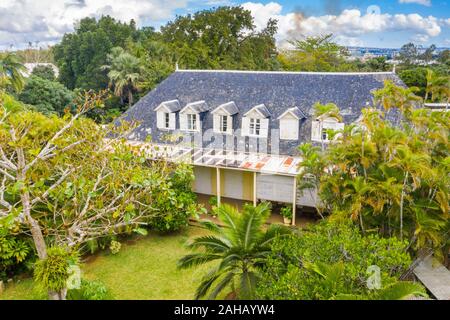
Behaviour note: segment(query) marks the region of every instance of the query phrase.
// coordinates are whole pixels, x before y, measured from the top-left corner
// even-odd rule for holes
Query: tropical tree
[[[191,249],[202,249],[201,252],[187,255],[178,261],[179,268],[188,268],[216,261],[218,262],[203,278],[196,292],[196,299],[208,296],[208,298],[213,299],[224,290],[229,289],[234,297],[248,299],[253,297],[256,284],[259,279],[259,272],[264,264],[266,255],[270,252],[270,244],[277,236],[289,232],[282,225],[272,225],[265,230],[264,225],[270,214],[270,207],[268,203],[263,203],[255,207],[246,205],[241,212],[229,205],[223,204],[216,209],[219,219],[226,226],[222,227],[210,222],[203,222],[204,226],[214,233],[213,234],[196,238],[187,246]]]
[[[413,251],[434,250],[437,256],[446,257],[448,251],[449,227],[449,208],[448,191],[450,187],[449,147],[450,113],[419,108],[421,99],[415,96],[411,90],[386,82],[384,88],[374,92],[376,106],[383,106],[384,111],[373,107],[363,109],[361,120],[358,124],[349,125],[337,139],[324,150],[305,145],[300,147],[304,165],[299,176],[301,186],[310,182],[312,177],[325,211],[331,214],[332,218],[353,220],[359,224],[362,231],[375,230],[385,236],[396,236],[408,240]]]
[[[76,114],[67,113],[61,118],[54,116],[48,117],[40,113],[27,111],[9,112],[0,107],[0,231],[18,230],[32,240],[41,267],[36,274],[37,279],[47,288],[51,299],[64,299],[66,294],[65,281],[68,275],[67,269],[75,251],[84,244],[102,237],[131,232],[146,232],[140,227],[147,224],[151,217],[157,217],[162,213],[150,205],[156,192],[172,194],[177,192],[166,189],[173,183],[172,176],[177,174],[177,165],[160,162],[147,163],[147,157],[152,157],[150,150],[145,155],[126,143],[125,138],[136,126],[122,121],[121,126],[101,127],[83,116],[92,108],[101,105],[104,93],[99,94],[88,92],[78,98]],[[59,270],[62,278],[55,279],[50,270]]]
[[[427,69],[427,73],[426,78],[427,82],[426,89],[426,93],[424,101],[427,102],[430,95],[431,97],[430,101],[442,100],[446,101],[448,106],[450,94],[450,76],[441,76],[436,73],[431,69]]]
[[[127,93],[129,106],[133,105],[133,91],[136,90],[138,83],[141,77],[142,68],[140,64],[140,60],[136,57],[127,52],[121,47],[115,47],[107,57],[107,61],[109,64],[102,67],[103,69],[108,70],[109,86],[114,88],[114,94],[120,98],[123,103],[123,95]]]
[[[0,87],[12,87],[13,90],[17,91],[21,91],[24,85],[24,78],[22,72],[25,72],[26,70],[25,66],[21,63],[20,59],[13,53],[4,53],[0,55]]]
[[[301,71],[346,71],[356,68],[351,64],[346,62],[344,58],[348,55],[347,50],[333,41],[333,34],[330,34],[311,37],[307,37],[303,39],[290,41],[290,43],[293,48],[284,51],[279,54],[278,58],[284,70]]]

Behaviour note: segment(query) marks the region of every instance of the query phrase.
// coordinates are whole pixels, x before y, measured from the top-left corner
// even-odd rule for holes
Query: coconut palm
[[[133,91],[137,89],[138,81],[141,79],[142,67],[138,58],[126,52],[120,47],[115,47],[107,57],[109,65],[105,65],[101,68],[108,71],[108,77],[110,80],[109,86],[114,88],[114,94],[123,100],[124,93],[127,93],[129,106],[131,106],[133,102]]]
[[[19,59],[15,54],[11,53],[8,53],[0,55],[0,87],[10,86],[16,91],[22,91],[24,84],[24,78],[23,74],[26,70],[25,66],[21,63]]]
[[[433,70],[427,68],[427,73],[426,78],[427,82],[426,89],[425,102],[428,101],[429,96],[431,95],[431,101],[435,101],[439,99],[445,100],[448,104],[450,96],[450,78],[447,76],[440,76],[436,74]]]
[[[270,214],[270,207],[268,203],[263,203],[255,207],[246,204],[241,212],[231,206],[224,204],[216,209],[219,218],[225,226],[221,227],[211,222],[202,222],[213,234],[196,238],[187,246],[191,249],[203,249],[199,252],[187,255],[178,261],[178,268],[189,268],[217,261],[217,262],[202,279],[201,283],[197,289],[195,298],[199,299],[208,295],[208,299],[215,299],[217,295],[225,290],[230,289],[233,296],[239,298],[248,299],[253,297],[256,283],[259,277],[259,271],[264,266],[266,257],[270,250],[270,244],[277,236],[288,233],[289,229],[280,225],[272,225],[265,230],[264,225]]]

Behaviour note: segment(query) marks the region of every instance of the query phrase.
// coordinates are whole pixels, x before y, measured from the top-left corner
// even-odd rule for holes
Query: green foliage
[[[108,289],[101,281],[97,280],[89,281],[91,280],[81,279],[81,287],[77,289],[72,289],[68,290],[67,295],[67,300],[109,300],[114,299]]]
[[[270,244],[278,235],[289,233],[288,229],[280,225],[272,225],[266,229],[263,226],[270,214],[270,205],[266,202],[254,207],[246,204],[242,212],[238,212],[234,207],[224,204],[216,209],[219,219],[226,226],[222,228],[212,222],[204,221],[203,225],[214,234],[195,238],[187,247],[196,250],[201,249],[201,252],[187,255],[178,261],[179,268],[188,268],[198,266],[215,261],[217,262],[202,279],[196,293],[196,299],[207,297],[212,300],[220,293],[226,290],[238,298],[247,299],[254,297],[256,283],[260,278],[259,272],[265,263],[265,259],[270,251]]]
[[[272,70],[278,67],[275,57],[276,53],[275,36],[277,30],[276,21],[270,19],[265,29],[257,32],[250,11],[245,10],[240,6],[234,7],[222,7],[197,12],[192,15],[180,16],[161,28],[161,38],[163,42],[167,43],[179,64],[181,68],[202,69],[237,69],[260,70]]]
[[[283,217],[288,219],[292,219],[293,215],[292,208],[291,206],[286,206],[282,208],[281,207],[280,213],[282,217],[283,215]]]
[[[26,262],[31,260],[33,257],[33,252],[29,242],[22,237],[11,235],[5,235],[7,236],[0,235],[0,280],[4,280],[14,274],[24,270],[26,267]]]
[[[51,65],[37,65],[32,71],[31,75],[42,78],[43,79],[51,81],[55,81],[55,73]]]
[[[332,71],[350,71],[355,69],[354,65],[345,61],[345,57],[348,53],[345,48],[333,42],[333,34],[327,34],[327,35],[311,37],[307,37],[301,40],[290,41],[295,48],[295,50],[290,50],[280,53],[278,57],[278,60],[284,70],[299,71],[329,72]]]
[[[120,47],[114,47],[107,56],[107,61],[108,65],[104,65],[101,69],[108,70],[109,86],[114,88],[114,94],[123,100],[123,95],[127,94],[129,107],[133,102],[133,91],[136,90],[137,84],[141,76],[142,68],[140,64],[140,60],[136,57],[125,51]]]
[[[427,84],[426,75],[427,73],[426,68],[420,67],[410,69],[406,69],[400,72],[399,76],[404,83],[409,87],[416,87],[420,89],[416,93],[422,97],[425,97],[426,86]]]
[[[421,99],[414,95],[412,88],[402,88],[388,82],[383,89],[374,92],[375,102],[390,112],[396,112],[399,117],[396,123],[389,121],[385,112],[370,108],[364,109],[360,126],[348,125],[341,136],[324,151],[309,145],[301,146],[302,155],[305,159],[300,179],[300,187],[308,187],[311,183],[311,177],[327,212],[331,213],[333,219],[350,219],[358,223],[362,231],[375,230],[385,236],[395,236],[408,239],[412,249],[437,249],[437,254],[446,252],[448,247],[449,213],[448,195],[449,185],[449,136],[450,113],[434,111],[416,108]]]
[[[52,247],[47,249],[47,258],[38,260],[35,265],[34,274],[34,279],[38,285],[47,290],[52,291],[58,291],[66,288],[66,283],[70,276],[69,266],[78,264],[78,257],[77,253],[66,248],[60,247]]]
[[[121,243],[117,241],[113,240],[114,241],[111,241],[109,248],[111,253],[114,254],[116,254],[120,252],[121,247]]]
[[[330,222],[325,220],[295,235],[285,238],[276,239],[271,246],[271,251],[267,257],[267,265],[263,272],[257,292],[258,297],[264,299],[330,299],[339,294],[364,294],[370,291],[366,286],[367,276],[366,271],[369,266],[375,265],[381,269],[381,286],[386,286],[395,281],[409,266],[412,258],[405,251],[408,243],[394,238],[382,238],[375,234],[363,237],[357,228],[348,223],[343,224]]]
[[[157,217],[152,217],[148,222],[150,228],[164,232],[171,232],[187,226],[190,217],[197,215],[199,208],[196,202],[196,197],[191,188],[194,177],[192,167],[187,165],[181,165],[174,169],[173,174],[165,180],[160,179],[157,183],[153,200],[152,205],[158,213]]]
[[[365,295],[347,294],[339,294],[334,297],[335,300],[405,300],[412,297],[422,297],[427,298],[428,296],[424,287],[418,283],[411,282],[405,281],[398,281],[383,288],[379,290],[373,290]]]
[[[61,115],[63,115],[66,110],[72,111],[75,107],[74,102],[75,98],[75,94],[66,88],[60,83],[36,76],[31,76],[26,82],[26,84],[23,90],[19,96],[19,100],[27,104],[34,105],[37,111],[47,115],[54,113]]]
[[[14,91],[19,92],[21,91],[24,85],[24,78],[22,72],[26,71],[25,67],[22,63],[21,59],[13,53],[0,53],[0,88],[12,88]]]
[[[59,80],[67,87],[72,90],[76,88],[87,89],[106,89],[108,84],[108,79],[105,71],[101,70],[101,67],[106,64],[107,55],[113,47],[121,46],[124,47],[127,39],[136,37],[136,27],[133,21],[128,24],[119,22],[109,16],[104,16],[97,20],[94,18],[85,18],[80,20],[75,29],[75,33],[69,33],[65,34],[61,42],[53,48],[54,58],[60,70]]]

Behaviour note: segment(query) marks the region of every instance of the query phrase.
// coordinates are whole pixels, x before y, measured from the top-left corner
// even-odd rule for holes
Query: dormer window
[[[312,121],[311,136],[311,140],[318,142],[323,142],[327,143],[331,141],[330,131],[339,131],[344,130],[345,124],[340,122],[339,120],[334,117],[326,117],[324,118],[320,117]]]
[[[187,129],[190,131],[198,131],[199,129],[197,125],[198,123],[197,119],[198,115],[199,114],[187,114]]]
[[[270,113],[267,108],[262,104],[253,108],[246,113],[242,119],[242,133],[241,131],[242,136],[251,136],[263,138],[268,138],[269,122]]]
[[[280,117],[278,117],[279,122],[280,134],[280,140],[299,140],[299,121],[306,117],[302,111],[299,108],[295,107],[286,110]]]
[[[209,110],[208,106],[205,101],[197,101],[187,104],[180,112],[180,130],[185,131],[193,131],[197,132],[201,131],[202,125],[201,116],[200,118],[201,113],[205,112]]]
[[[238,113],[238,109],[234,102],[229,102],[219,106],[211,112],[213,115],[213,130],[215,133],[226,134],[233,134],[233,116]]]
[[[176,114],[181,108],[178,100],[172,100],[170,101],[166,101],[160,104],[155,110],[157,117],[157,128],[161,130],[176,130]]]
[[[261,131],[261,119],[251,118],[250,117],[249,127],[249,131],[250,135],[254,135],[259,136]]]
[[[164,113],[164,124],[166,129],[169,129],[170,127],[170,113]]]

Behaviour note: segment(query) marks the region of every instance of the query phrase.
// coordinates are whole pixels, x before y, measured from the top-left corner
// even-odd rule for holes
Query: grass
[[[175,234],[163,235],[152,233],[147,236],[124,242],[119,253],[115,255],[105,252],[92,256],[82,267],[82,276],[91,280],[100,280],[106,285],[115,299],[193,299],[195,291],[200,279],[205,273],[207,267],[194,268],[186,270],[178,270],[176,266],[177,260],[189,252],[184,245],[189,238],[205,234],[206,230],[196,227],[190,227]],[[32,279],[25,279],[12,284],[8,285],[4,293],[0,295],[0,299],[10,300],[15,299],[45,299],[47,295],[35,286]]]

